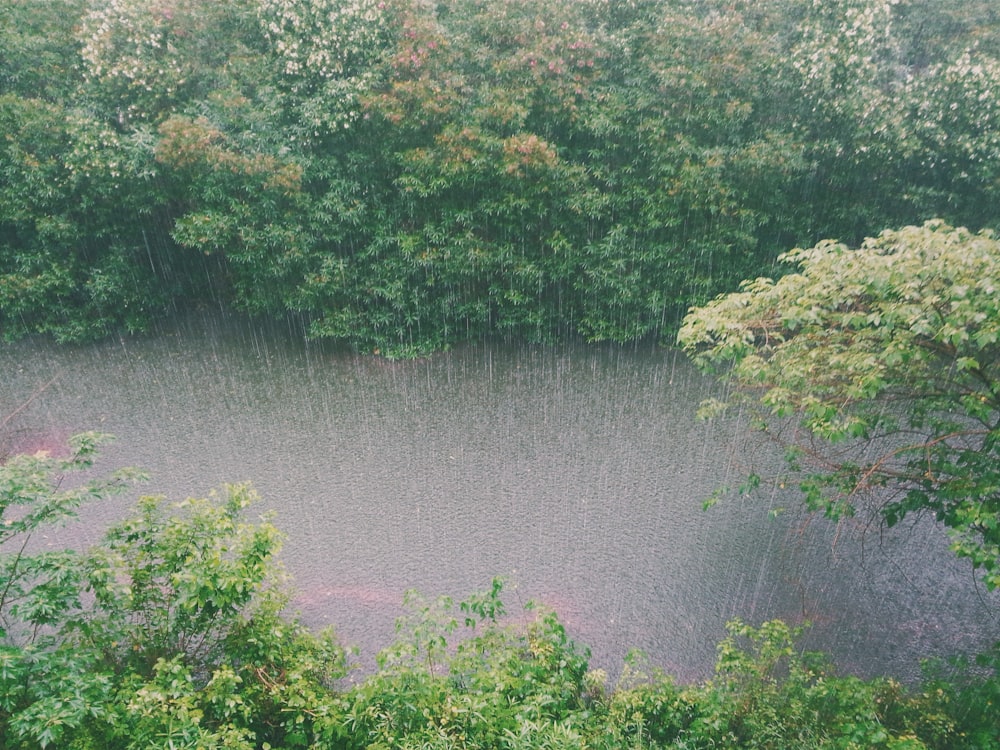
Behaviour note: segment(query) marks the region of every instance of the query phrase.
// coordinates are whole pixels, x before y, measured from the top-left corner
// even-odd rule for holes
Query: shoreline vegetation
[[[284,610],[289,600],[278,557],[282,537],[272,519],[247,520],[257,496],[249,485],[229,485],[205,498],[171,504],[161,497],[141,497],[131,517],[108,530],[102,543],[90,550],[28,552],[27,538],[71,517],[78,506],[126,490],[144,477],[131,469],[84,481],[106,436],[90,433],[74,437],[69,457],[14,456],[0,466],[2,592],[0,596],[0,748],[18,748],[450,748],[999,748],[1000,651],[993,650],[972,661],[927,663],[920,683],[906,686],[888,676],[866,680],[838,673],[822,654],[802,651],[798,641],[803,629],[774,620],[755,626],[733,620],[719,645],[714,676],[700,683],[682,684],[637,653],[629,654],[614,685],[603,670],[589,668],[587,648],[573,642],[555,612],[529,602],[517,617],[508,617],[502,578],[460,602],[407,592],[395,642],[379,652],[374,673],[360,676],[351,670],[351,653],[330,630],[312,632]]]

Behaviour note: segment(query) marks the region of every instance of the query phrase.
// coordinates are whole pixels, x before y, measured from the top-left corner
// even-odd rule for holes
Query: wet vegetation
[[[387,356],[413,355],[492,331],[541,341],[568,334],[614,342],[654,336],[670,341],[685,310],[760,274],[771,274],[777,254],[830,237],[852,244],[883,229],[938,219],[976,231],[996,224],[1000,76],[997,10],[990,1],[866,0],[752,2],[661,0],[557,2],[233,0],[209,4],[188,0],[23,0],[0,8],[0,326],[8,338],[40,331],[68,341],[140,328],[186,304],[222,305],[268,316],[298,315],[313,334]]]
[[[282,537],[270,519],[246,520],[255,495],[249,486],[230,486],[209,497],[169,506],[163,498],[142,497],[132,517],[109,530],[100,545],[88,551],[34,550],[27,541],[71,516],[82,501],[102,499],[142,478],[131,470],[96,479],[90,470],[101,435],[77,436],[67,458],[16,455],[0,466],[0,538],[4,551],[0,564],[0,748],[46,748],[426,748],[1000,748],[998,651],[983,655],[977,664],[929,665],[921,683],[907,687],[887,677],[868,680],[838,675],[821,654],[803,652],[796,640],[801,631],[774,620],[755,628],[734,620],[719,647],[714,677],[699,684],[682,685],[635,653],[614,684],[602,670],[589,670],[587,649],[573,642],[554,612],[530,605],[524,615],[510,616],[503,601],[503,580],[457,604],[409,593],[395,642],[380,653],[374,673],[352,675],[350,654],[329,631],[314,633],[283,611],[287,599],[276,558]]]
[[[990,0],[560,1],[200,0],[25,0],[0,7],[0,327],[7,338],[39,333],[67,342],[142,329],[184,305],[216,305],[270,317],[297,316],[313,335],[386,356],[412,356],[490,332],[543,341],[564,335],[615,341],[674,336],[687,309],[684,343],[708,366],[722,369],[777,422],[797,414],[806,439],[789,442],[789,462],[811,506],[837,518],[857,511],[860,491],[876,493],[875,513],[888,526],[915,512],[931,513],[953,531],[956,549],[999,586],[996,248],[991,236],[1000,185],[1000,17]],[[314,633],[288,615],[276,557],[282,536],[271,521],[245,518],[254,493],[243,485],[174,507],[148,497],[92,551],[39,550],[31,541],[83,503],[126,488],[135,472],[88,480],[99,437],[85,434],[65,459],[13,455],[0,466],[0,748],[192,748],[931,748],[1000,747],[1000,652],[984,653],[974,664],[930,665],[919,685],[838,675],[822,656],[801,652],[796,631],[781,623],[731,624],[710,681],[682,686],[636,654],[613,685],[544,607],[512,618],[503,603],[503,581],[459,604],[410,597],[410,612],[372,674],[352,676],[349,653],[331,633]],[[714,301],[745,279],[787,274]],[[885,451],[871,461],[872,438],[887,440]]]

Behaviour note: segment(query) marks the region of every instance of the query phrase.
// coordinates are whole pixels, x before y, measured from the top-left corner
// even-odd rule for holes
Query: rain
[[[264,500],[254,513],[273,512],[287,538],[281,555],[296,592],[290,606],[312,626],[333,625],[343,641],[358,646],[364,666],[391,640],[405,590],[462,597],[502,574],[513,610],[532,600],[554,608],[574,639],[592,650],[591,664],[615,673],[634,647],[683,680],[707,677],[727,620],[808,622],[807,647],[829,651],[840,667],[855,673],[916,676],[920,657],[973,650],[989,641],[994,611],[967,566],[953,559],[939,530],[921,523],[887,533],[835,525],[800,511],[794,494],[775,488],[703,509],[703,502],[719,485],[734,481],[748,464],[778,460],[747,438],[738,417],[711,422],[696,420],[697,405],[724,387],[698,373],[678,351],[654,345],[532,345],[495,339],[473,342],[424,358],[394,362],[311,342],[291,327],[205,311],[184,315],[153,333],[67,348],[28,339],[0,349],[0,403],[22,405],[7,418],[5,450],[55,450],[72,433],[96,427],[118,438],[102,452],[101,467],[138,466],[152,474],[142,493],[199,497],[227,482],[251,481]],[[79,546],[94,543],[109,524],[125,515],[134,497],[86,507],[79,523],[58,533],[49,544]]]
[[[993,0],[621,0],[156,0],[21,0],[0,5],[0,697],[0,735],[23,747],[216,746],[499,747],[532,737],[537,747],[768,746],[950,746],[999,729],[990,711],[1000,677],[1000,516],[997,511],[1000,338],[997,156],[1000,152],[1000,26]],[[127,466],[149,478],[120,495],[102,481]]]

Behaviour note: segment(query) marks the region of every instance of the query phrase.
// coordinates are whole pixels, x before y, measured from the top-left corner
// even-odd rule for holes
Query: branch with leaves
[[[832,241],[789,252],[781,258],[798,269],[777,280],[763,277],[688,313],[678,340],[701,368],[731,379],[737,385],[735,397],[758,408],[761,428],[779,436],[789,450],[789,471],[796,475],[808,505],[833,517],[853,514],[870,492],[882,521],[891,527],[910,513],[929,512],[951,531],[953,550],[981,570],[990,589],[1000,586],[1000,373],[1000,243],[990,232],[974,233],[936,221],[883,233],[854,250]],[[790,420],[795,427],[783,433],[778,428]]]

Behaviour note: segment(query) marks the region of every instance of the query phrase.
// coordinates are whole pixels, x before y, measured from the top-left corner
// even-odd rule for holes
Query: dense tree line
[[[301,316],[313,334],[389,355],[413,354],[491,331],[542,340],[564,334],[619,341],[672,333],[684,310],[771,268],[779,252],[830,237],[854,243],[885,228],[938,218],[976,230],[995,225],[1000,141],[1000,21],[990,0],[773,0],[506,1],[450,0],[232,0],[208,4],[191,0],[23,0],[0,7],[0,323],[7,337],[42,331],[67,340],[139,329],[183,304],[220,304],[259,314]]]
[[[1000,651],[984,654],[977,665],[928,668],[922,683],[907,687],[889,678],[863,679],[838,675],[822,654],[802,652],[797,630],[775,620],[756,627],[733,621],[719,647],[714,675],[703,683],[682,685],[637,654],[630,656],[614,685],[602,670],[589,669],[587,649],[573,642],[555,614],[540,606],[514,618],[505,611],[502,580],[460,603],[408,594],[396,641],[379,654],[375,672],[350,678],[350,654],[330,631],[314,633],[282,610],[288,602],[277,559],[282,536],[269,518],[249,519],[255,493],[247,486],[231,486],[208,498],[170,505],[162,498],[142,497],[132,516],[109,530],[99,547],[77,551],[32,547],[29,539],[72,516],[82,502],[98,501],[142,478],[135,471],[120,471],[101,479],[92,468],[101,435],[77,435],[68,456],[13,456],[0,466],[0,749],[68,748],[72,750],[229,749],[529,749],[708,748],[907,750],[999,747]]]

